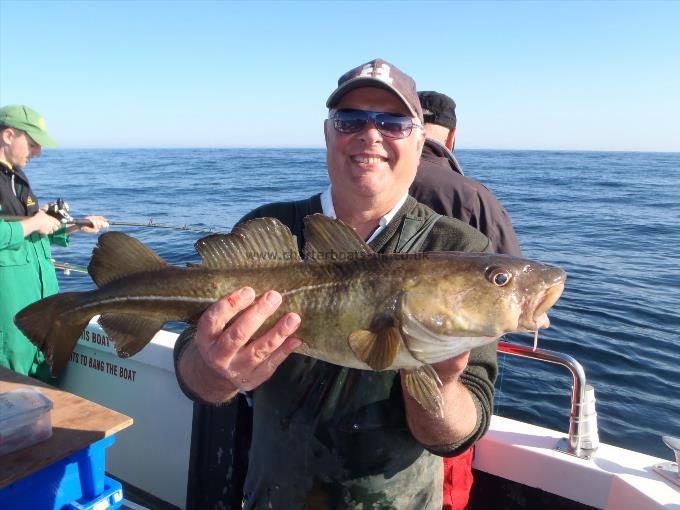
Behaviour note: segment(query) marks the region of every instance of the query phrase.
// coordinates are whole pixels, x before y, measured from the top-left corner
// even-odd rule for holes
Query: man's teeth
[[[372,164],[376,164],[381,162],[385,159],[381,158],[383,157],[375,156],[368,157],[364,156],[354,156],[353,158],[355,162],[361,163]]]

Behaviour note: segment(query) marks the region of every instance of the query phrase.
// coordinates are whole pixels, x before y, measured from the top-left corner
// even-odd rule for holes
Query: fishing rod
[[[59,220],[65,225],[86,226],[92,227],[93,225],[91,221],[87,219],[76,219],[71,216],[69,212],[70,208],[67,202],[60,198],[55,202],[48,203],[47,208],[45,212]],[[209,229],[190,226],[185,224],[184,226],[155,223],[151,218],[147,223],[122,221],[106,220],[112,226],[118,226],[148,228],[168,229],[182,231],[186,231],[202,233],[213,233],[215,230],[211,228]],[[21,221],[30,217],[28,216],[4,215],[0,215],[0,219],[7,221]]]
[[[132,227],[151,228],[168,229],[182,231],[186,231],[202,233],[213,233],[215,229],[203,229],[186,225],[180,226],[155,223],[152,218],[146,223],[142,223],[107,220],[107,223],[112,226],[121,226]],[[85,219],[73,219],[64,221],[65,225],[88,226],[93,226],[89,220]]]
[[[53,259],[52,260],[53,264],[55,268],[63,271],[65,275],[69,276],[71,272],[88,273],[87,267],[81,265],[73,264],[69,263],[59,262]]]
[[[201,233],[213,233],[216,231],[211,228],[200,228],[187,225],[172,225],[155,223],[151,218],[147,223],[135,222],[115,221],[107,219],[107,223],[112,226],[138,227],[143,228],[149,228],[168,229],[182,231],[187,231]],[[76,218],[65,219],[57,218],[65,225],[85,226],[92,227],[93,225],[91,221],[86,219],[74,219]],[[0,219],[7,221],[21,221],[29,218],[31,216],[4,215],[0,215]]]

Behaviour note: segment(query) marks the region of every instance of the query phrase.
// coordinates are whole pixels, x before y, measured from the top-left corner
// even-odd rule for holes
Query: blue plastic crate
[[[24,510],[28,509],[53,510],[116,510],[123,504],[123,493],[121,484],[105,475],[106,448],[114,444],[115,436],[110,436],[94,443],[89,446],[51,465],[0,490],[0,509],[5,510]]]

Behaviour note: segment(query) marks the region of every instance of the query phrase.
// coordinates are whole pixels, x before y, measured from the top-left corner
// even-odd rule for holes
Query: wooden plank
[[[94,442],[114,434],[133,424],[132,418],[95,403],[28,377],[16,373],[0,366],[0,393],[28,386],[38,389],[54,403],[51,415],[53,436],[47,440],[0,457],[0,489],[10,484],[87,447]]]

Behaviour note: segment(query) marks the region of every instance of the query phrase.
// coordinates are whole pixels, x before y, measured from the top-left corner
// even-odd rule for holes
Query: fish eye
[[[487,272],[487,277],[490,282],[499,287],[502,287],[508,284],[512,280],[512,275],[510,271],[500,268],[490,268]]]

